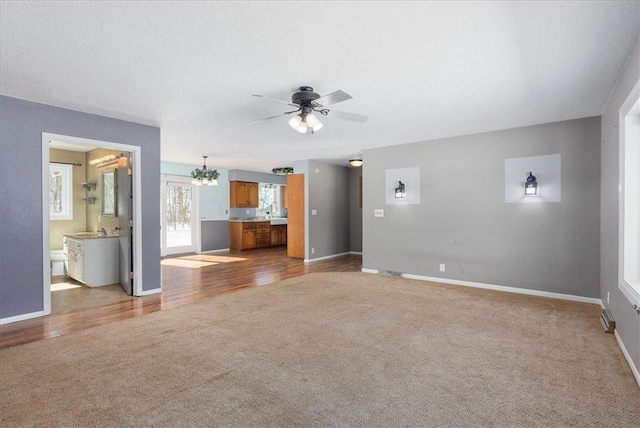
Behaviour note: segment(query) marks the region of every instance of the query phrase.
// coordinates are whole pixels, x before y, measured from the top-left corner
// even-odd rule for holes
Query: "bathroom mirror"
[[[110,170],[107,170],[102,173],[102,189],[101,187],[102,195],[102,215],[109,217],[117,217],[116,186],[116,172],[115,168]]]

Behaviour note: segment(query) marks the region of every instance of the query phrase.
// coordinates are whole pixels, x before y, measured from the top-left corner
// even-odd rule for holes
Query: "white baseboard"
[[[202,254],[217,253],[224,252],[228,252],[231,250],[228,248],[224,248],[226,249],[211,250],[205,251],[201,251],[197,254]]]
[[[364,254],[361,252],[354,251],[349,251],[349,254],[360,255]]]
[[[550,292],[528,289],[489,284],[449,279],[437,277],[432,277],[410,274],[402,273],[403,278],[456,285],[507,292],[544,297],[595,304],[602,305],[601,299]],[[380,271],[373,269],[367,269],[363,268],[362,272],[367,273],[376,274]]]
[[[350,252],[342,252],[344,253],[340,253],[311,259],[304,259],[304,263],[311,263],[315,262],[334,258],[350,254]]]
[[[361,271],[364,273],[374,274],[378,274],[379,272],[379,270],[366,268],[362,268]]]
[[[142,296],[145,296],[160,293],[162,292],[162,288],[155,288],[157,289],[145,290],[142,292]]]
[[[634,363],[632,359],[620,337],[617,331],[618,330],[614,330],[614,335],[623,354],[628,363],[635,378],[637,382],[640,388],[640,373]]]
[[[35,312],[24,314],[18,315],[10,317],[2,318],[0,320],[0,325],[2,325],[29,319],[45,316],[45,315],[44,311],[37,311],[39,312]]]

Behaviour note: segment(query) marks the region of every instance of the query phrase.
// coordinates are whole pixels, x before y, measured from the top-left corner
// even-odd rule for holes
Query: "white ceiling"
[[[320,159],[343,164],[367,148],[599,115],[603,110],[618,76],[640,34],[640,2],[109,2],[22,2],[2,2],[0,8],[0,90],[1,94],[162,127],[162,160],[199,165],[202,155],[208,155],[211,166],[266,171],[302,159]],[[341,88],[355,98],[335,106],[336,110],[367,114],[371,120],[362,125],[327,116],[324,128],[315,135],[300,135],[287,126],[287,117],[249,126],[248,121],[284,112],[288,107],[252,97],[254,93],[285,99],[300,85],[309,85],[322,95]]]

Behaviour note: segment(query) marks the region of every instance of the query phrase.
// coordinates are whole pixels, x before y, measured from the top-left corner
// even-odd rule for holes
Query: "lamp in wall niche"
[[[395,198],[400,199],[404,199],[406,196],[405,184],[400,181],[398,187],[395,188]]]
[[[534,196],[538,194],[538,185],[536,177],[532,175],[532,172],[530,172],[529,175],[526,180],[525,187],[525,195],[528,196]]]
[[[358,167],[362,166],[363,162],[362,159],[353,159],[349,160],[349,162],[352,167]]]
[[[214,169],[208,169],[206,165],[206,160],[208,156],[203,156],[204,160],[203,169],[195,168],[191,173],[192,180],[192,184],[200,186],[204,185],[213,186],[218,185],[217,179],[220,175],[218,171]]]

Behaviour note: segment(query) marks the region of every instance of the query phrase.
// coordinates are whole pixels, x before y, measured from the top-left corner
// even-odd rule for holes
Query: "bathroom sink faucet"
[[[101,234],[102,234],[106,235],[107,233],[105,228],[102,227],[97,229],[96,233]]]

